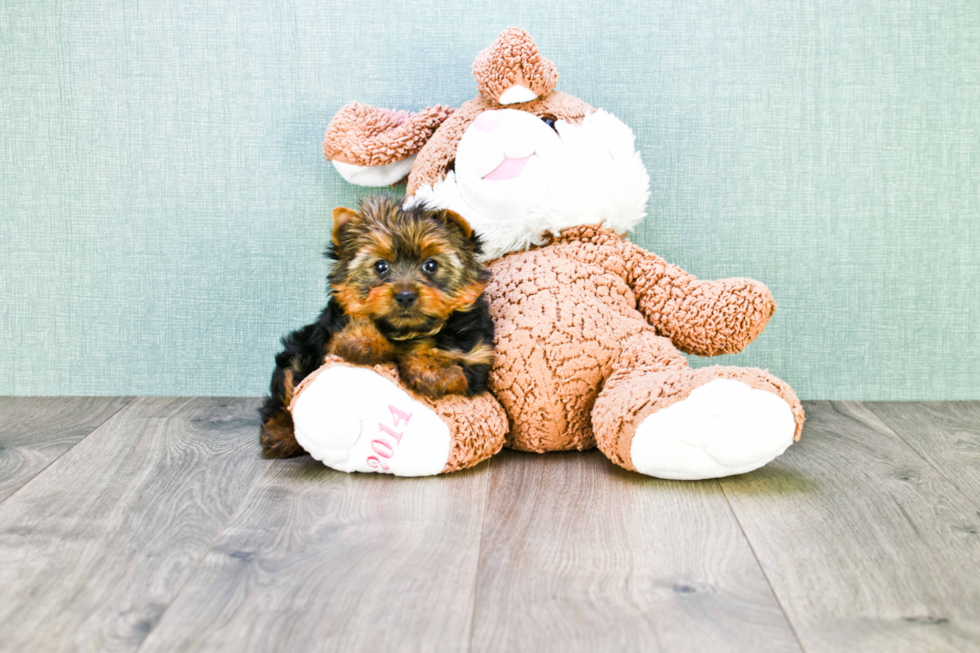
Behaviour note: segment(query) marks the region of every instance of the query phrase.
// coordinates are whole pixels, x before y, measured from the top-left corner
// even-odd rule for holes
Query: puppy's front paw
[[[330,353],[338,356],[351,363],[370,366],[390,361],[394,354],[394,346],[371,325],[358,325],[354,324],[335,335],[330,347]]]
[[[347,338],[334,343],[331,349],[331,353],[338,356],[351,363],[369,366],[389,361],[393,352],[390,348],[379,347],[377,342],[369,339],[361,338]]]
[[[419,394],[431,398],[439,398],[447,394],[462,394],[466,392],[468,383],[464,372],[461,366],[455,364],[447,365],[442,361],[432,357],[418,356],[399,360],[398,364],[400,377],[407,386]]]

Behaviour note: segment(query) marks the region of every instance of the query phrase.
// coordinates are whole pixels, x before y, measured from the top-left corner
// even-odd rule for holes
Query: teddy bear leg
[[[314,458],[339,471],[379,472],[403,476],[424,476],[459,470],[476,464],[501,450],[508,427],[504,410],[489,393],[470,398],[458,395],[449,395],[437,400],[430,400],[413,394],[400,383],[394,365],[363,367],[350,365],[335,357],[328,357],[324,365],[300,384],[290,405],[297,442]]]
[[[802,406],[790,387],[784,382],[759,369],[716,366],[694,370],[686,365],[670,365],[661,370],[637,363],[634,357],[620,357],[617,367],[597,399],[592,413],[593,427],[600,450],[615,463],[625,468],[661,478],[692,480],[745,473],[771,462],[799,437],[804,418]]]

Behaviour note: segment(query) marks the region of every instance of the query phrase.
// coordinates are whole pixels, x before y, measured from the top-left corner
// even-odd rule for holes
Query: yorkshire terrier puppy
[[[268,457],[289,457],[303,453],[293,434],[293,424],[288,408],[296,386],[323,363],[325,355],[334,354],[354,364],[369,365],[394,361],[403,383],[420,395],[435,398],[452,393],[474,395],[485,391],[493,356],[493,323],[483,293],[490,273],[478,260],[481,244],[466,222],[454,212],[418,205],[406,210],[394,197],[382,196],[362,199],[357,212],[339,207],[333,213],[333,240],[325,255],[336,262],[328,277],[331,299],[316,321],[283,337],[284,350],[278,354],[268,396],[260,410],[263,424],[260,437],[263,450]]]

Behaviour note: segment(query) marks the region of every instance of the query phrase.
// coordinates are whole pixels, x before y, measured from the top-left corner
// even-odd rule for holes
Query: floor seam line
[[[38,476],[89,437],[104,426],[110,420],[132,404],[139,397],[133,396],[120,398],[128,400],[107,416],[76,442],[56,457],[39,469],[19,487],[8,495],[0,500],[1,505],[33,482]]]
[[[486,517],[489,510],[489,500],[493,460],[492,456],[488,463],[486,486],[484,501],[484,511],[481,520],[480,537],[478,549],[476,568],[474,576],[474,584],[472,593],[473,597],[473,603],[469,627],[469,634],[466,641],[466,651],[472,651],[472,647],[477,609],[477,601],[480,572],[482,563],[483,543],[486,525]]]
[[[762,562],[759,557],[736,512],[720,478],[715,480],[722,493],[733,517],[738,525],[741,532],[768,586],[773,597],[780,609],[789,628],[800,648],[801,652],[806,653],[807,650],[800,638],[798,633],[784,606],[779,598],[767,573]]]
[[[980,508],[980,500],[974,498],[962,490],[958,483],[953,479],[949,478],[945,473],[917,449],[907,440],[869,405],[876,402],[859,402],[863,405],[893,434],[907,447],[924,462],[966,499],[977,508]],[[899,402],[902,403],[926,403],[924,402]]]

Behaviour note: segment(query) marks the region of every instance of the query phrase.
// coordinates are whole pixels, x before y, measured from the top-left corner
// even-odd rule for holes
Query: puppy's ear
[[[457,213],[450,210],[446,209],[441,212],[440,219],[446,224],[450,226],[454,225],[459,228],[467,239],[473,239],[473,230],[465,219]]]
[[[343,229],[354,220],[360,218],[359,214],[352,210],[344,207],[337,207],[332,211],[333,227],[332,241],[335,246],[340,246],[340,239]]]

